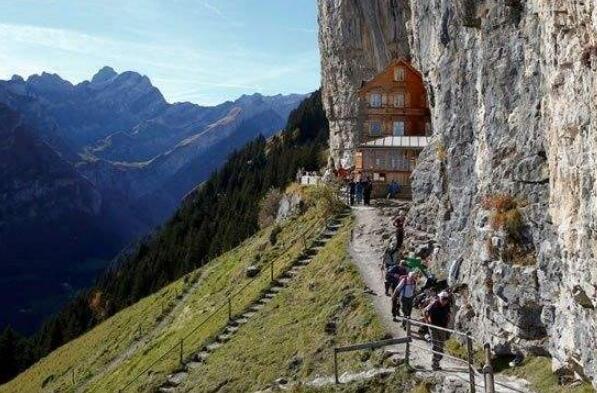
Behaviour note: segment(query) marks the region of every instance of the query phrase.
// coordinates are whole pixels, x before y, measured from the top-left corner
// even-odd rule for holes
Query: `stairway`
[[[293,281],[343,225],[343,219],[351,214],[350,209],[345,209],[329,221],[326,229],[318,238],[313,241],[311,246],[303,251],[288,269],[280,275],[262,295],[246,308],[244,312],[230,320],[213,341],[206,344],[197,352],[189,358],[179,370],[167,376],[166,381],[159,386],[158,391],[164,393],[170,393],[177,392],[180,385],[184,383],[190,371],[198,368],[207,361],[211,354],[226,344],[250,319],[254,317],[270,302]]]

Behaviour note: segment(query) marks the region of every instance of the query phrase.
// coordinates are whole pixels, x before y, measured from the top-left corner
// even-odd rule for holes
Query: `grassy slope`
[[[259,317],[251,319],[233,338],[226,346],[214,353],[203,366],[191,372],[183,390],[195,392],[208,392],[220,387],[219,392],[248,392],[257,390],[282,377],[290,380],[307,381],[319,375],[330,376],[333,372],[333,358],[331,350],[334,346],[381,339],[384,333],[376,317],[372,306],[365,296],[359,275],[349,259],[346,246],[350,232],[350,226],[345,226],[320,252],[292,283],[262,309]],[[362,361],[368,358],[367,354],[355,352],[340,355],[340,372],[369,368],[379,360],[375,355],[367,362]],[[336,320],[337,334],[329,334],[325,332],[326,323]]]
[[[275,273],[279,272],[302,252],[302,243],[298,238],[301,233],[311,228],[309,234],[319,230],[322,216],[322,208],[312,208],[304,215],[284,225],[274,248],[269,243],[269,229],[260,232],[237,248],[214,260],[202,268],[177,281],[155,294],[118,313],[86,334],[55,351],[9,383],[0,387],[0,392],[38,392],[42,390],[64,392],[82,388],[95,392],[116,391],[171,347],[177,344],[181,338],[191,332],[216,306],[225,301],[228,288],[239,289],[249,281],[244,274],[246,267],[252,264],[262,265],[264,270],[268,269],[271,261],[275,260]],[[163,307],[166,315],[172,308],[171,322],[152,339],[151,344],[138,351],[108,374],[97,379],[92,387],[85,384],[93,377],[99,374],[106,364],[123,352],[138,338],[140,328],[143,335],[149,333],[164,316]],[[227,313],[225,308],[217,316],[187,339],[184,346],[186,356],[196,351],[209,337],[214,335],[226,323]],[[150,389],[147,383],[153,384],[163,380],[163,376],[177,367],[178,352],[173,352],[152,369],[152,379],[142,378],[132,386],[130,391]],[[264,274],[244,291],[233,304],[233,312],[238,313],[269,284],[269,274]],[[184,306],[173,308],[184,291],[192,285],[195,280],[201,280],[196,291],[189,295]],[[76,378],[73,386],[73,370]]]

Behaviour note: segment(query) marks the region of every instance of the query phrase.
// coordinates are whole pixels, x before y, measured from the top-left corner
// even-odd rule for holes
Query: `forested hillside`
[[[204,264],[210,259],[234,247],[257,231],[258,204],[268,190],[288,184],[294,177],[298,169],[315,170],[322,166],[323,151],[327,148],[328,124],[322,107],[320,93],[316,92],[309,97],[290,115],[284,131],[268,140],[260,136],[244,148],[232,154],[222,169],[216,172],[190,196],[168,223],[151,238],[139,246],[133,254],[104,274],[94,287],[80,294],[56,316],[48,321],[38,333],[30,338],[21,338],[8,328],[0,338],[0,382],[6,381],[54,349],[80,335],[116,312],[163,287],[188,272]]]

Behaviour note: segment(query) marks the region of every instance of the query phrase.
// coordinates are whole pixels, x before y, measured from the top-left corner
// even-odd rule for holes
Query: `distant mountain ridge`
[[[115,240],[108,254],[115,254],[119,248],[162,222],[174,212],[182,197],[204,180],[225,161],[229,154],[260,134],[269,137],[283,127],[289,114],[306,96],[297,94],[284,96],[245,95],[234,101],[229,101],[213,107],[201,106],[186,102],[170,104],[147,77],[131,71],[119,73],[109,67],[103,67],[89,81],[73,84],[56,74],[44,73],[24,78],[17,76],[5,81],[0,81],[0,103],[19,116],[30,138],[53,154],[53,158],[69,168],[77,179],[88,186],[90,195],[95,195],[94,206],[87,206],[100,227],[108,231]],[[46,213],[52,215],[52,209],[62,210],[65,202],[59,198],[53,201],[54,194],[47,194],[48,200],[40,199],[39,204],[46,207]],[[6,188],[0,197],[16,206],[12,192]],[[52,260],[58,264],[78,265],[79,260]],[[28,178],[26,183],[33,188],[38,179]],[[0,274],[9,262],[1,261]],[[61,246],[59,238],[54,240],[55,246]],[[27,215],[17,209],[15,215]],[[16,258],[14,252],[5,258]],[[22,155],[34,154],[23,150]],[[0,326],[6,321],[0,320]]]

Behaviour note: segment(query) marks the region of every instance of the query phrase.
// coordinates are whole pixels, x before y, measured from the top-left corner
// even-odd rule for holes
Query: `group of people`
[[[350,206],[358,204],[370,205],[371,197],[373,189],[373,184],[370,178],[366,177],[364,180],[360,179],[357,181],[352,178],[350,178],[347,185],[348,197],[348,202]]]
[[[412,251],[405,256],[401,251],[403,247],[405,215],[404,211],[400,211],[393,221],[396,231],[396,235],[384,252],[382,264],[382,273],[386,296],[391,296],[392,301],[391,311],[394,321],[399,322],[398,317],[401,317],[403,328],[406,324],[405,318],[410,319],[414,304],[421,304],[424,323],[442,328],[447,328],[450,320],[450,293],[446,290],[442,290],[436,293],[429,283],[436,282],[434,277],[428,271],[426,263]],[[425,338],[432,343],[432,370],[439,370],[444,348],[444,343],[448,336],[445,331],[432,327],[426,330]],[[424,276],[426,284],[419,288],[418,284]],[[415,301],[420,296],[423,300]]]

